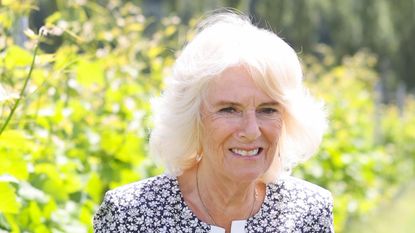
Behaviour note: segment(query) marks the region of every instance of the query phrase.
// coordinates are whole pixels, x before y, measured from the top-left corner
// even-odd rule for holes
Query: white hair
[[[154,126],[150,138],[150,155],[172,175],[179,175],[185,170],[195,165],[197,156],[201,149],[201,119],[200,114],[201,106],[207,87],[213,78],[217,77],[228,68],[240,65],[248,68],[255,83],[267,94],[283,106],[283,124],[274,161],[262,178],[266,182],[272,182],[282,173],[289,173],[294,166],[307,159],[314,154],[320,143],[326,127],[326,116],[321,103],[313,99],[304,87],[302,82],[303,76],[301,66],[296,53],[291,47],[273,32],[254,26],[246,16],[230,12],[211,15],[199,24],[198,32],[182,51],[173,67],[172,74],[166,81],[165,89],[161,97],[154,103]]]

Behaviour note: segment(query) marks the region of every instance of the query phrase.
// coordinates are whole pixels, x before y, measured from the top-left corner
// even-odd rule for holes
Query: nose
[[[248,142],[256,140],[261,134],[260,128],[257,120],[255,111],[245,111],[244,114],[241,124],[238,134],[238,137],[243,140]]]

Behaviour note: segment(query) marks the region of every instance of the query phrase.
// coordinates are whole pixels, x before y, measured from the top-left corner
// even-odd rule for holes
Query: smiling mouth
[[[242,149],[234,148],[229,149],[232,153],[236,155],[245,157],[252,156],[256,156],[260,154],[262,152],[263,148],[259,147],[251,150],[246,150]]]

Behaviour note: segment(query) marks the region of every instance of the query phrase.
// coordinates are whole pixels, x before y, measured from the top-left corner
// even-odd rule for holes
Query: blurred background
[[[203,1],[181,0],[100,0],[96,1],[78,0],[0,0],[0,232],[92,232],[92,217],[106,190],[164,172],[147,158],[147,140],[152,127],[150,99],[159,95],[174,59],[186,40],[192,37],[191,29],[206,12],[223,7],[232,7],[250,15],[256,24],[274,31],[297,51],[304,65],[305,81],[311,92],[326,102],[330,121],[330,127],[318,154],[309,161],[293,170],[293,174],[325,187],[333,193],[335,201],[334,211],[336,232],[344,233],[365,232],[415,232],[415,54],[415,0],[409,0],[219,0]]]

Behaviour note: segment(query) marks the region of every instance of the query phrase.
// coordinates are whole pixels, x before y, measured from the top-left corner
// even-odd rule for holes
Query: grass
[[[371,233],[415,233],[415,182],[413,182],[405,187],[403,191],[394,199],[390,203],[386,203],[384,206],[380,207],[378,211],[364,220],[357,222],[352,223],[349,230],[345,231],[348,233],[358,233],[362,232]]]

